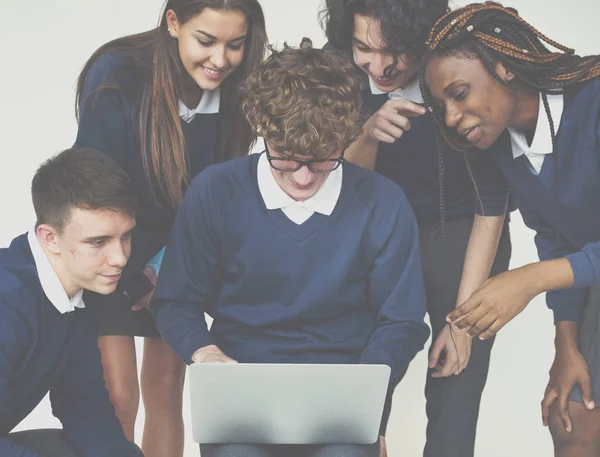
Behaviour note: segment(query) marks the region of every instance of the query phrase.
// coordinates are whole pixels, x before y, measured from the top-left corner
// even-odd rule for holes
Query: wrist
[[[578,332],[577,323],[570,321],[561,321],[556,326],[555,343],[555,347],[557,351],[569,351],[574,349],[578,351]]]

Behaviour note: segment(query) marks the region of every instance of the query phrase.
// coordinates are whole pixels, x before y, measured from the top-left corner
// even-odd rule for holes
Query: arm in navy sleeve
[[[216,222],[219,217],[216,204],[210,205],[211,187],[205,178],[207,175],[205,170],[194,180],[186,193],[177,213],[161,267],[157,285],[152,298],[151,306],[160,334],[186,363],[191,363],[193,354],[200,348],[213,344],[205,319],[204,313],[212,296],[217,279],[217,263]]]
[[[105,79],[107,75],[103,66],[100,62],[92,66],[85,82],[80,105],[80,113],[77,137],[74,147],[90,148],[106,154],[116,161],[122,168],[126,169],[125,164],[128,130],[132,125],[132,121],[128,116],[127,105],[121,92],[114,88],[109,89],[95,90]],[[130,272],[122,278],[119,284],[119,289],[126,292],[133,304],[153,290],[152,284],[140,268],[140,271]],[[133,116],[129,112],[129,117]]]
[[[410,206],[403,193],[399,191],[394,195],[390,195],[387,201],[392,202],[394,206],[388,210],[382,220],[377,223],[373,237],[381,247],[369,276],[369,301],[375,315],[376,327],[361,355],[361,363],[380,363],[389,365],[392,370],[391,376],[394,380],[404,371],[410,362],[423,347],[429,335],[429,329],[425,323],[426,301],[422,273],[417,223]]]
[[[31,343],[28,330],[28,324],[23,319],[15,303],[3,299],[0,303],[0,424],[2,424],[2,415],[8,411],[11,398],[11,389],[17,387],[14,382],[15,368],[19,366]],[[5,457],[40,457],[37,453],[29,450],[22,446],[17,444],[6,438],[0,436],[0,456]]]
[[[530,228],[536,231],[535,242],[540,260],[544,261],[567,257],[577,249],[563,237],[559,235],[555,229],[545,221],[538,217],[532,209],[525,207],[523,203],[519,203],[519,207],[525,223]],[[562,321],[568,321],[579,322],[583,309],[586,297],[586,290],[582,289],[566,289],[562,290],[555,290],[546,292],[546,301],[549,308],[553,311],[555,324]]]
[[[474,213],[484,216],[501,216],[506,214],[508,208],[509,194],[509,188],[504,176],[496,164],[494,157],[500,147],[510,147],[510,144],[506,143],[504,136],[501,136],[490,150],[482,151],[481,150],[465,152],[465,158],[474,186]]]
[[[579,252],[567,256],[573,270],[575,281],[574,288],[583,288],[600,284],[600,240],[586,244]],[[600,121],[596,130],[597,153],[600,155]],[[599,113],[598,117],[600,118],[600,107],[598,107]]]
[[[100,353],[97,343],[97,332],[90,316],[85,320],[86,329],[80,332],[82,339],[74,349],[59,378],[51,390],[50,397],[53,413],[62,423],[64,436],[69,447],[80,457],[133,457],[137,455],[134,446],[126,439],[121,425],[116,416],[105,385]],[[90,310],[77,310],[76,313],[88,313]]]

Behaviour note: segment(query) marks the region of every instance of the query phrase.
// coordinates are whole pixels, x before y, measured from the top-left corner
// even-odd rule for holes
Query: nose
[[[447,127],[457,128],[458,124],[462,118],[462,114],[459,110],[452,106],[452,104],[446,104],[446,114],[445,119]]]
[[[309,166],[304,165],[297,171],[293,172],[292,177],[295,182],[300,185],[303,186],[310,184],[313,179],[313,172],[307,167]]]
[[[379,77],[384,76],[386,68],[390,66],[393,62],[393,58],[389,55],[380,52],[372,53],[369,63],[369,70],[374,76]]]
[[[129,239],[124,241],[116,241],[111,248],[108,257],[108,262],[110,266],[117,267],[121,269],[124,268],[128,260],[130,252],[130,243]]]
[[[224,69],[227,64],[227,52],[224,46],[214,46],[212,54],[210,60],[215,69],[220,70]]]

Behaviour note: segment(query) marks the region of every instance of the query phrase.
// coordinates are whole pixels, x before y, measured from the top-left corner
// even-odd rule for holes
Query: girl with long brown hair
[[[556,327],[556,354],[542,406],[544,423],[550,425],[557,457],[590,457],[600,455],[600,385],[600,194],[600,55],[578,56],[573,50],[548,38],[520,17],[516,11],[492,1],[455,10],[439,20],[432,30],[427,43],[429,50],[423,67],[422,90],[442,135],[459,150],[478,149],[492,155],[506,179],[526,224],[535,231],[540,261],[504,273],[488,281],[447,318],[458,327],[484,339],[489,338],[524,309],[535,296],[545,292],[548,305],[554,312]]]
[[[140,202],[130,261],[123,273],[118,291],[111,295],[101,319],[99,343],[108,390],[127,437],[132,441],[140,396],[138,384],[134,336],[146,337],[141,375],[141,388],[145,409],[145,424],[142,446],[145,457],[175,457],[183,455],[182,394],[185,366],[168,345],[161,340],[148,307],[156,279],[145,266],[166,243],[177,207],[191,179],[208,165],[248,153],[254,135],[239,110],[238,91],[241,82],[261,63],[267,42],[263,12],[257,0],[167,0],[158,27],[149,31],[117,39],[100,47],[87,62],[79,78],[76,103],[79,121],[76,145],[97,149],[115,158],[133,180]],[[95,295],[90,301],[103,299]]]

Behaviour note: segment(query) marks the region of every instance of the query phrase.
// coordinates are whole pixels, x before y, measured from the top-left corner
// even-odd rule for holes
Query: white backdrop
[[[75,137],[74,97],[75,81],[82,66],[95,49],[112,38],[149,29],[156,24],[162,0],[31,0],[24,2],[1,0],[0,15],[4,20],[0,33],[0,55],[4,57],[0,78],[1,124],[0,149],[3,159],[0,168],[0,206],[3,216],[0,225],[0,246],[6,246],[13,237],[28,230],[34,221],[29,192],[31,178],[40,162],[71,145]],[[542,297],[538,297],[518,319],[502,331],[494,348],[488,382],[481,408],[476,455],[488,457],[523,456],[548,456],[553,452],[548,431],[542,427],[539,406],[553,354],[553,332],[552,319]],[[510,0],[524,17],[549,36],[583,54],[599,53],[600,31],[597,24],[600,10],[599,0]],[[422,451],[426,423],[423,392],[426,366],[426,352],[422,351],[412,364],[406,377],[397,390],[388,436],[390,456],[419,456]],[[315,46],[323,45],[324,38],[317,21],[317,10],[322,0],[261,0],[265,13],[271,43],[298,45],[303,36],[312,37]],[[537,260],[531,232],[525,228],[517,214],[511,225],[513,245],[512,267]],[[22,429],[57,426],[46,399],[18,428]],[[189,432],[189,407],[184,410],[186,425],[186,457],[198,456],[198,452]],[[137,426],[138,438],[142,428],[144,412],[142,408]],[[455,1],[460,6],[469,2]]]

